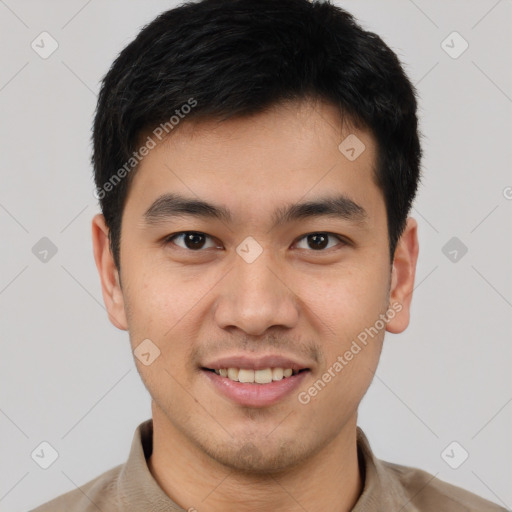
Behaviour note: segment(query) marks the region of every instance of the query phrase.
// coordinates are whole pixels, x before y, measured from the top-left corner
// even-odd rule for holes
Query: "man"
[[[418,254],[417,223],[408,216],[419,182],[421,151],[417,125],[415,92],[394,53],[374,34],[363,31],[349,14],[331,4],[298,0],[203,0],[165,12],[143,29],[135,40],[122,51],[103,81],[95,119],[93,140],[96,192],[102,211],[92,222],[94,252],[110,322],[128,332],[139,373],[152,398],[152,418],[137,427],[128,461],[35,511],[191,510],[206,511],[496,511],[505,509],[418,469],[377,460],[357,422],[357,410],[377,367],[385,332],[400,333],[407,328]]]

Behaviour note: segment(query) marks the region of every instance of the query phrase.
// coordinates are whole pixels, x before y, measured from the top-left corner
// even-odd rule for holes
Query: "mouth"
[[[216,369],[205,367],[201,367],[201,374],[205,376],[208,384],[212,387],[214,391],[237,405],[256,408],[268,407],[282,401],[291,395],[311,373],[310,368],[285,368],[279,367],[258,369],[229,367]]]
[[[221,377],[226,378],[232,381],[237,382],[262,385],[287,379],[297,375],[300,373],[309,371],[309,368],[296,369],[279,367],[256,370],[248,368],[236,368],[234,367],[217,369],[202,367],[201,370],[212,372]]]

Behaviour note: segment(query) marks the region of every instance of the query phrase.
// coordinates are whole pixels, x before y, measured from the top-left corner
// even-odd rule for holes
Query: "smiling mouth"
[[[267,384],[289,378],[310,370],[307,368],[297,370],[289,368],[269,368],[258,370],[239,368],[212,369],[203,367],[202,370],[212,372],[231,381],[252,384]]]

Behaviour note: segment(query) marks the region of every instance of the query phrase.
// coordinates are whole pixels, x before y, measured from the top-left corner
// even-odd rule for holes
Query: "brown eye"
[[[315,251],[321,251],[327,248],[331,248],[337,244],[333,244],[329,245],[329,239],[335,239],[340,243],[337,245],[343,245],[344,241],[337,235],[332,234],[330,233],[319,232],[315,233],[311,233],[303,236],[300,240],[305,240],[307,247],[298,247],[300,248],[311,249]]]
[[[313,234],[307,236],[307,240],[309,245],[314,249],[324,249],[328,244],[328,238],[329,237],[324,234]]]
[[[175,243],[179,247],[193,251],[197,251],[205,248],[205,244],[208,239],[212,239],[208,235],[198,232],[183,232],[171,236],[166,239],[166,243]],[[176,242],[177,240],[181,240],[181,244]],[[212,242],[212,247],[216,246]]]

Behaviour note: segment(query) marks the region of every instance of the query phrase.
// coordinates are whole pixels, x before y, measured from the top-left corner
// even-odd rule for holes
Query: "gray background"
[[[2,453],[0,460],[0,510],[22,512],[84,483],[126,459],[135,427],[150,416],[150,398],[135,369],[127,334],[108,323],[92,253],[90,220],[97,210],[90,164],[90,130],[99,81],[119,51],[157,14],[178,4],[170,1],[30,1],[0,0],[0,131],[1,156],[0,219],[1,241],[0,309],[1,355],[0,418]],[[410,327],[402,335],[387,335],[382,358],[373,383],[360,408],[360,423],[379,458],[424,469],[439,477],[510,508],[512,504],[512,388],[510,379],[512,290],[512,211],[511,138],[512,78],[510,52],[511,45],[511,1],[362,1],[338,2],[356,15],[364,27],[378,33],[398,54],[420,94],[420,113],[425,155],[423,183],[412,214],[419,220],[420,253]],[[30,456],[43,440],[49,442],[60,455],[54,464],[44,471]],[[455,440],[470,454],[467,461],[453,470],[440,455]],[[30,46],[42,31],[48,31],[60,47],[44,60]],[[42,237],[49,237],[58,252],[44,263],[31,250]],[[448,55],[463,48],[455,30],[470,44],[458,59]],[[453,236],[459,238],[456,262],[452,246],[442,249]],[[450,454],[456,462],[462,453],[458,447]],[[461,243],[469,250],[461,257]]]

